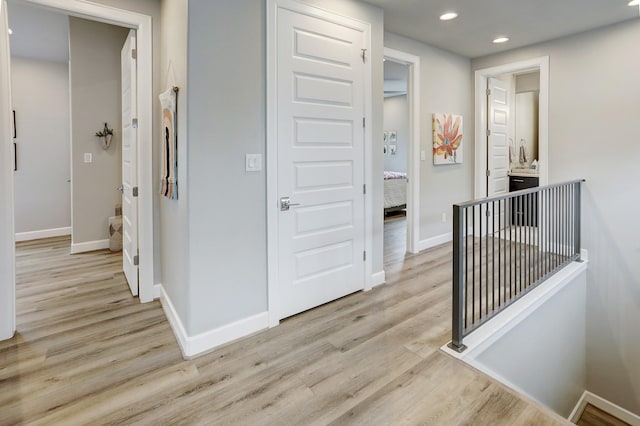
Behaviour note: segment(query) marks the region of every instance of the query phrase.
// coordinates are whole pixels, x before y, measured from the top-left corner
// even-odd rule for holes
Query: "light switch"
[[[92,153],[84,153],[84,163],[92,163]]]
[[[262,170],[262,154],[246,154],[245,161],[245,170],[249,172],[257,172]]]
[[[420,157],[421,161],[426,161],[426,152],[425,150],[421,150]]]

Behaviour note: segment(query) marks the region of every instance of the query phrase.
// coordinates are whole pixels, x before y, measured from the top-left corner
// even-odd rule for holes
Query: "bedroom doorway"
[[[385,48],[384,71],[384,103],[383,138],[384,150],[383,159],[384,167],[383,188],[384,210],[384,225],[383,248],[385,264],[404,258],[406,252],[416,253],[419,240],[419,179],[421,154],[419,137],[420,133],[419,122],[419,57],[407,53]]]

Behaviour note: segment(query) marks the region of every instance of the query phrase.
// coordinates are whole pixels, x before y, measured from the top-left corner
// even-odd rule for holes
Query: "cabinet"
[[[516,225],[532,226],[536,227],[538,223],[538,193],[520,197],[516,197],[511,200],[511,224]],[[509,176],[509,192],[517,191],[539,186],[539,178],[532,176]]]

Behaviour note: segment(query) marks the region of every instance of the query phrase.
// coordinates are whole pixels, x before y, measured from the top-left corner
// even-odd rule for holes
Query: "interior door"
[[[122,190],[123,256],[123,269],[131,291],[134,296],[138,295],[138,240],[137,155],[137,124],[135,120],[137,112],[137,102],[136,95],[137,91],[135,50],[136,46],[136,35],[135,30],[131,30],[121,51],[122,129]]]
[[[277,113],[278,175],[277,184],[279,213],[278,218],[278,261],[280,318],[284,318],[364,288],[364,67],[362,56],[364,32],[328,20],[278,8],[277,23]]]
[[[488,167],[487,180],[487,194],[489,197],[506,193],[508,192],[509,151],[509,138],[508,134],[509,130],[510,109],[509,100],[509,83],[495,78],[489,78],[488,83],[488,128],[489,132],[488,136],[487,163]]]
[[[509,155],[510,83],[494,78],[488,78],[488,113],[487,162],[487,197],[495,196],[507,193],[509,189]],[[506,225],[505,216],[505,203],[497,203],[495,212],[488,211],[483,217],[487,220],[484,229],[491,233],[496,233]]]

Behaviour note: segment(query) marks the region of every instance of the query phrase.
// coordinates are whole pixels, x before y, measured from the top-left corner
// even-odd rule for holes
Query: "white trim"
[[[139,189],[138,208],[138,236],[140,257],[139,274],[139,299],[142,303],[151,301],[154,297],[154,286],[153,209],[153,160],[152,156],[153,136],[153,99],[152,72],[153,68],[152,55],[152,20],[150,16],[135,12],[80,0],[25,0],[26,2],[63,12],[67,14],[91,20],[134,29],[137,31],[137,65],[138,83],[137,88],[138,110],[138,185]]]
[[[590,404],[599,409],[633,426],[640,426],[640,416],[629,411],[597,395],[585,390],[572,412],[568,418],[572,423],[576,423],[582,415],[587,404]]]
[[[489,77],[509,73],[521,72],[538,69],[540,70],[539,113],[539,148],[538,159],[540,166],[539,170],[540,186],[548,185],[549,158],[548,153],[549,138],[548,134],[549,102],[549,57],[545,56],[523,61],[477,70],[475,72],[475,168],[474,191],[476,199],[487,197],[486,179],[487,159],[486,137],[487,109],[486,95],[487,81]]]
[[[15,301],[15,270],[14,189],[12,129],[11,85],[10,76],[10,56],[8,28],[6,11],[7,2],[0,0],[0,16],[2,20],[0,24],[0,92],[0,154],[0,290],[0,340],[8,339],[14,336],[16,328]]]
[[[267,193],[267,256],[268,278],[268,323],[271,328],[279,324],[281,308],[278,282],[278,219],[279,209],[278,205],[277,180],[278,167],[277,158],[277,60],[276,53],[277,9],[282,8],[307,15],[321,18],[357,29],[363,33],[365,49],[371,53],[371,24],[311,5],[292,0],[266,0],[267,14],[267,55],[267,145],[266,149]],[[364,133],[364,184],[369,188],[373,188],[373,175],[372,171],[373,151],[369,149],[372,138],[372,125],[366,125]],[[373,234],[373,209],[372,192],[370,189],[365,197],[364,208],[365,234],[364,249],[369,253],[373,252],[372,238]],[[367,123],[372,123],[372,97],[371,56],[369,56],[365,67],[364,86],[364,115]],[[363,290],[372,289],[372,256],[368,256],[364,266]]]
[[[269,314],[265,312],[240,320],[194,336],[189,336],[176,310],[169,297],[164,290],[163,286],[159,283],[160,302],[178,343],[182,353],[185,358],[193,357],[214,349],[222,345],[265,329],[269,327]]]
[[[154,287],[154,300],[156,300],[160,299],[162,292],[162,285],[160,284],[155,284]]]
[[[447,233],[443,234],[433,237],[419,241],[417,246],[418,252],[424,250],[452,241],[453,237],[452,231]]]
[[[380,285],[385,284],[386,280],[386,275],[384,270],[372,274],[371,279],[371,284],[372,288],[376,287]]]
[[[478,368],[473,361],[476,356],[512,329],[561,290],[588,267],[588,262],[574,262],[565,267],[542,284],[535,288],[494,317],[464,339],[464,343],[467,347],[466,351],[459,353],[449,348],[448,343],[441,347],[441,350]]]
[[[64,227],[60,228],[46,229],[43,230],[15,233],[15,242],[24,241],[28,241],[40,239],[47,238],[62,236],[71,235],[71,227]]]
[[[109,238],[104,240],[98,240],[81,243],[71,243],[70,254],[75,254],[93,251],[107,249],[109,248]]]
[[[407,211],[407,252],[414,253],[419,253],[420,229],[420,181],[421,157],[420,100],[421,96],[420,81],[420,57],[401,51],[384,47],[384,57],[408,66],[407,97],[409,104],[409,124],[410,132],[408,154],[408,180],[407,203],[409,207]]]

